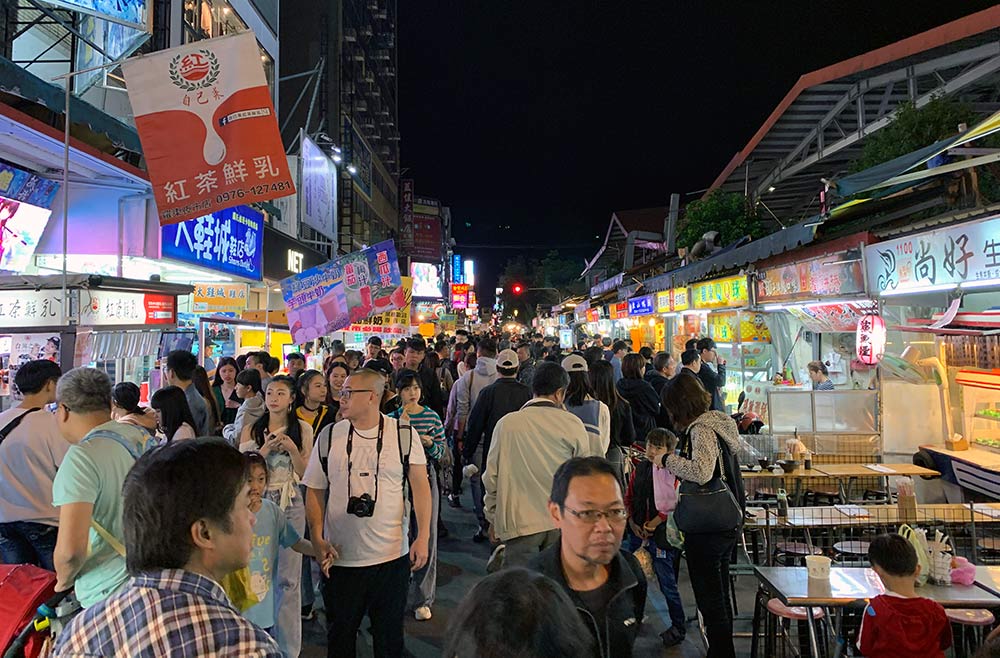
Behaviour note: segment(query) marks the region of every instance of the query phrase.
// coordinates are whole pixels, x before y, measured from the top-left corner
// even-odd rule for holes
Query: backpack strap
[[[317,437],[319,457],[323,473],[328,476],[328,467],[329,455],[331,447],[332,430],[336,422],[325,426],[320,432]],[[325,448],[324,446],[325,439]]]
[[[91,433],[86,436],[83,441],[86,442],[96,438],[102,438],[109,439],[117,443],[127,450],[134,460],[138,460],[144,452],[151,448],[151,444],[155,446],[155,440],[150,437],[140,449],[115,432],[108,430],[100,430]]]
[[[18,416],[12,420],[4,427],[0,431],[0,445],[7,437],[22,421],[28,414],[39,410],[41,409],[36,407],[27,410],[26,412]]]

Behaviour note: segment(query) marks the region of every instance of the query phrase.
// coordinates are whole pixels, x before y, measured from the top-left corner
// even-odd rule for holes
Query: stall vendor
[[[812,361],[807,365],[809,378],[813,383],[813,390],[819,391],[828,390],[834,390],[833,382],[829,379],[829,375],[827,367],[822,361]]]

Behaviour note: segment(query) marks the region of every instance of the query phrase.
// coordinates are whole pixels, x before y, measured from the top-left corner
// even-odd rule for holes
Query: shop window
[[[183,40],[185,44],[207,39],[244,32],[248,30],[248,26],[226,0],[184,0],[183,11]],[[274,90],[274,59],[261,48],[260,51],[266,79],[273,96]]]

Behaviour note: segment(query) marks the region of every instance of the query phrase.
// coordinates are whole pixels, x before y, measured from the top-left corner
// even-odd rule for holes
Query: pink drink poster
[[[293,340],[298,344],[338,331],[371,316],[404,307],[406,300],[393,241],[389,240],[329,262],[283,280],[280,284]]]

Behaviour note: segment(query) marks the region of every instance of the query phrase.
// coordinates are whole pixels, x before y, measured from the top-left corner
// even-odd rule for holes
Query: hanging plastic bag
[[[900,525],[898,533],[913,546],[917,555],[920,572],[916,579],[916,585],[921,586],[927,583],[931,568],[931,564],[925,536],[907,524]]]

